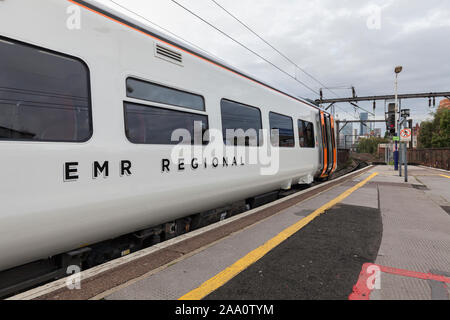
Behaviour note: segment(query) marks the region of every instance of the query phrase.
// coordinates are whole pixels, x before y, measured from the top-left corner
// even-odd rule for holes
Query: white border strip
[[[444,172],[448,174],[450,174],[450,171],[443,169],[442,169],[431,167],[421,165],[417,166],[422,168],[434,170]]]
[[[328,185],[332,183],[338,182],[346,178],[350,175],[359,173],[370,168],[375,167],[372,165],[347,174],[334,180],[329,181],[293,194],[265,205],[216,223],[180,236],[176,238],[157,244],[153,246],[136,252],[121,258],[110,261],[82,272],[80,273],[81,281],[86,280],[102,273],[136,260],[186,240],[197,236],[230,223],[254,214],[260,211],[282,203],[306,193]],[[19,294],[5,300],[31,300],[50,293],[65,287],[68,277],[66,277]],[[313,196],[318,196],[320,193]]]

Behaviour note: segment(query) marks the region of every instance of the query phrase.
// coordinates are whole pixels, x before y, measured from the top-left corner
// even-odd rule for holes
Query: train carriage
[[[336,169],[336,146],[333,117],[305,100],[293,97],[143,23],[137,18],[105,6],[100,1],[22,0],[5,0],[0,2],[0,201],[0,295],[12,294],[29,286],[65,275],[67,265],[91,266],[201,226],[211,217],[226,217],[274,198],[280,190],[330,177]],[[217,163],[205,163],[196,158],[172,160],[171,155],[176,142],[171,139],[173,132],[179,128],[193,134],[198,123],[202,133],[215,129],[222,132],[227,129],[279,130],[279,169],[273,174],[261,175],[261,164],[250,164],[240,159],[222,159]],[[259,149],[272,142],[262,136],[256,146],[223,139],[224,149]],[[191,143],[205,150],[210,142],[205,138]],[[79,26],[70,21],[79,18]]]

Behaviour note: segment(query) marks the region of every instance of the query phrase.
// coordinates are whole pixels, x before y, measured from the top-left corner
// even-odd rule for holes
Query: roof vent
[[[176,64],[181,65],[183,61],[181,53],[175,51],[156,43],[155,46],[155,56],[157,57]]]

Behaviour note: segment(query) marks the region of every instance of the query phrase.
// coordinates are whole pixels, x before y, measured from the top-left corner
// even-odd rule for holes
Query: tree
[[[376,154],[378,150],[378,146],[379,144],[388,143],[388,139],[375,137],[371,137],[369,138],[364,138],[359,141],[357,148],[357,152],[360,153]]]
[[[425,121],[421,123],[420,132],[420,134],[418,138],[419,144],[421,148],[431,148],[432,146],[433,125],[434,124],[430,121]]]
[[[420,147],[425,148],[443,148],[450,147],[450,109],[441,109],[434,115],[434,119],[432,121],[428,121],[422,122],[420,131],[419,140]]]

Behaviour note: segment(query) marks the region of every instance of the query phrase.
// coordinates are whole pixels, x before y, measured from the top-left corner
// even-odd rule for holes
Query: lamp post
[[[402,66],[397,66],[394,71],[395,71],[395,111],[396,109],[395,115],[396,135],[398,137],[400,136],[399,117],[400,113],[398,99],[398,75],[402,72],[403,68]],[[396,140],[395,144],[394,157],[395,170],[399,170],[399,156],[398,143]]]

